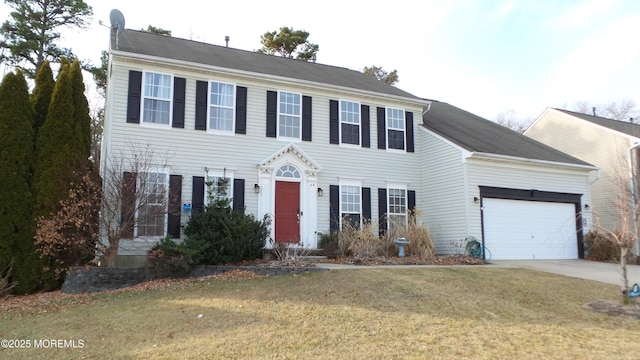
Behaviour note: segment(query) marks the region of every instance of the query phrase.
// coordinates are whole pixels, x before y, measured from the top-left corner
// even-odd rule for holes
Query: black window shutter
[[[387,192],[386,188],[378,188],[378,202],[379,224],[379,235],[382,236],[386,234],[387,228],[387,219],[386,215],[387,209]]]
[[[207,126],[207,120],[208,92],[208,82],[204,81],[196,81],[196,92],[195,115],[195,130],[206,130]]]
[[[124,238],[132,239],[134,237],[135,219],[135,211],[136,199],[135,195],[136,191],[136,181],[137,173],[131,172],[124,172],[123,175],[122,191],[121,216],[121,221],[120,225]]]
[[[247,88],[239,86],[236,89],[236,115],[235,134],[246,134],[246,128],[247,106]]]
[[[408,210],[412,211],[412,213],[415,209],[416,205],[416,192],[413,190],[408,190],[407,193],[408,200],[407,201]]]
[[[182,175],[170,175],[169,189],[168,224],[168,235],[172,238],[180,238],[180,223],[181,209]]]
[[[277,116],[277,92],[273,91],[267,91],[267,96],[266,119],[266,136],[276,138]]]
[[[366,222],[371,220],[371,189],[367,187],[363,187],[362,190],[362,212],[363,218]]]
[[[312,98],[309,96],[302,96],[302,141],[312,141]]]
[[[370,109],[368,105],[361,105],[361,129],[362,147],[369,148],[370,146]]]
[[[330,232],[336,232],[340,230],[340,207],[339,200],[340,202],[339,186],[337,185],[330,185]]]
[[[386,149],[386,121],[385,108],[381,107],[377,107],[377,123],[378,149]]]
[[[233,179],[233,210],[239,212],[244,213],[245,207],[245,179]]]
[[[334,100],[330,100],[330,144],[339,144],[339,114],[338,101]]]
[[[186,78],[174,77],[174,83],[173,106],[173,118],[172,127],[177,128],[184,128],[185,106]]]
[[[192,181],[192,212],[194,213],[203,211],[204,205],[205,183],[205,178],[198,176],[193,176]]]
[[[413,112],[405,112],[406,132],[406,151],[409,152],[414,152],[414,141],[413,116]]]
[[[127,117],[126,119],[127,123],[140,123],[141,94],[142,86],[142,72],[130,70],[129,73],[128,96],[127,111]]]

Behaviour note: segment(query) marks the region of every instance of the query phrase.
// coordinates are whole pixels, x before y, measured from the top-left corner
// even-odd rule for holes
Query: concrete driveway
[[[492,260],[491,263],[502,267],[516,267],[558,274],[566,276],[598,281],[616,285],[622,287],[622,281],[621,268],[619,264],[604,263],[585,260]],[[640,266],[636,265],[628,265],[627,267],[629,286],[633,286],[634,283],[640,283]]]

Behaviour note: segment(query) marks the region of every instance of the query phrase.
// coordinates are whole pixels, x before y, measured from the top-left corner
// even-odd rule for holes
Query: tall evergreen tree
[[[9,50],[0,54],[0,60],[6,61],[10,64],[21,67],[31,79],[37,74],[41,65],[47,60],[57,61],[62,57],[74,57],[70,49],[64,48],[59,46],[61,36],[59,29],[64,27],[84,29],[89,26],[90,18],[93,14],[93,9],[82,0],[4,0],[5,4],[12,8],[8,18],[0,27],[0,47]]]
[[[5,268],[13,259],[14,263],[12,280],[18,283],[13,292],[24,293],[36,290],[39,285],[41,266],[40,257],[36,254],[33,240],[32,197],[30,190],[31,163],[33,159],[33,145],[32,108],[29,98],[28,87],[22,72],[7,74],[0,85],[0,142],[0,268]]]
[[[70,71],[72,87],[74,110],[73,133],[73,140],[74,150],[78,155],[78,159],[81,163],[79,164],[81,167],[83,162],[88,164],[88,160],[91,154],[91,120],[90,111],[87,99],[85,95],[85,87],[82,74],[82,70],[79,61],[75,60],[71,65]]]
[[[39,129],[45,122],[55,83],[49,61],[45,61],[40,68],[35,80],[35,88],[31,98],[33,105],[34,114],[33,115],[33,129],[36,136]]]
[[[47,216],[58,209],[60,201],[68,196],[68,192],[73,181],[73,163],[77,161],[73,149],[74,102],[73,97],[73,90],[69,66],[62,65],[55,86],[45,122],[39,130],[36,142],[37,159],[35,170],[34,188],[36,196],[36,216]]]

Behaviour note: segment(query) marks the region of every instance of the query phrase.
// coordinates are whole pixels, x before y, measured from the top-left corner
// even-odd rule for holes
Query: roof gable
[[[471,152],[492,154],[529,159],[588,166],[589,164],[560,151],[493,122],[446,103],[433,101],[429,110],[423,116],[423,126],[465,149]]]
[[[640,124],[638,124],[611,119],[595,116],[590,115],[566,110],[553,108],[553,109],[566,114],[607,128],[621,133],[635,137],[640,138]]]
[[[411,94],[354,70],[299,60],[220,46],[184,39],[142,31],[130,30],[126,29],[118,34],[117,49],[115,38],[111,42],[112,51],[136,54],[146,56],[163,58],[248,72],[326,84],[418,100],[422,100]]]

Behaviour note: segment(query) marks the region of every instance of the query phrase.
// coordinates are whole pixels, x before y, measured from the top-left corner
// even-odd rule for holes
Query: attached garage
[[[486,256],[492,260],[519,259],[576,259],[580,257],[582,245],[582,235],[579,213],[575,210],[580,208],[580,195],[536,191],[532,190],[505,189],[481,187],[482,225],[484,246],[488,249]]]

